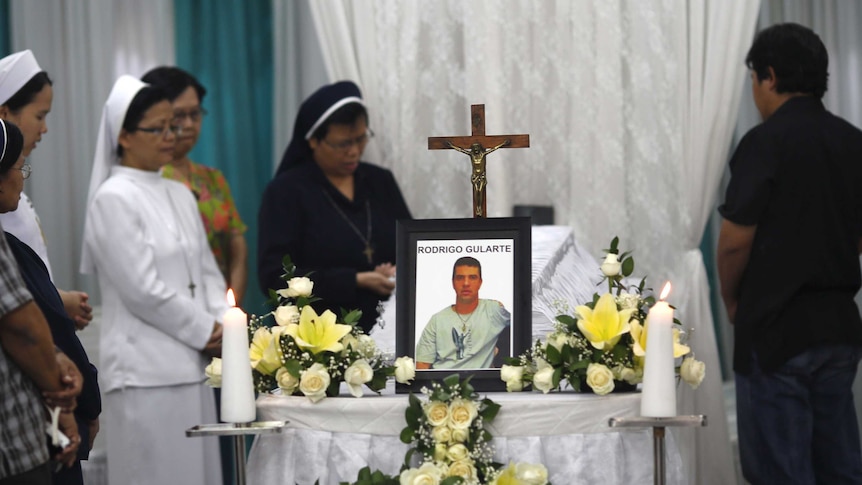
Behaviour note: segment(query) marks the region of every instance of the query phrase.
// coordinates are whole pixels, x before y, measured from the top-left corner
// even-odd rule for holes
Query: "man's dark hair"
[[[330,126],[334,124],[339,125],[345,125],[352,126],[361,118],[365,120],[366,124],[368,123],[368,117],[366,108],[361,103],[348,103],[338,109],[331,115],[313,132],[312,137],[317,140],[321,140],[326,137]]]
[[[776,78],[776,92],[781,93],[803,93],[822,98],[827,89],[828,73],[828,53],[819,36],[810,29],[796,23],[785,23],[771,26],[761,31],[757,34],[745,60],[746,66],[754,71],[759,82],[770,78],[769,67],[773,68]]]
[[[191,86],[194,89],[202,105],[207,91],[203,85],[192,75],[186,71],[177,67],[167,66],[162,66],[151,69],[140,79],[144,82],[162,88],[167,94],[171,102],[172,102]]]
[[[454,281],[456,268],[459,266],[465,266],[474,267],[478,268],[479,278],[482,279],[482,274],[481,265],[478,260],[472,257],[465,256],[458,259],[453,265],[452,278]]]

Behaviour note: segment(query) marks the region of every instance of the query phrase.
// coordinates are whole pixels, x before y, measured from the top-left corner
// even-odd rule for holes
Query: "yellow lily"
[[[579,315],[577,326],[595,348],[601,350],[609,350],[614,347],[622,335],[630,331],[629,321],[635,309],[618,310],[614,297],[609,292],[601,296],[593,309],[585,305],[577,306],[574,311]]]
[[[294,338],[298,346],[315,354],[325,351],[336,352],[343,350],[341,339],[351,331],[352,326],[343,324],[337,324],[335,314],[328,309],[318,316],[311,306],[305,305],[301,311],[299,324],[289,324],[284,327],[284,332]]]
[[[648,319],[645,327],[636,321],[631,322],[631,333],[634,341],[633,352],[636,357],[644,358],[647,344]],[[674,358],[682,357],[690,352],[690,348],[680,343],[680,330],[677,328],[673,328],[673,348]]]
[[[249,349],[249,355],[252,368],[266,375],[273,375],[281,365],[281,352],[278,335],[274,335],[266,328],[258,328],[254,334]]]

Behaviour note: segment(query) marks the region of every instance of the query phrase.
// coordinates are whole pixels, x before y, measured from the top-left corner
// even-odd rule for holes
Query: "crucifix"
[[[475,218],[483,218],[487,216],[486,185],[486,155],[500,148],[524,148],[529,147],[529,134],[503,135],[485,135],[485,117],[484,104],[479,105],[471,105],[471,120],[472,132],[470,136],[428,137],[428,149],[454,149],[470,156],[472,168],[471,179],[473,190],[473,214]]]

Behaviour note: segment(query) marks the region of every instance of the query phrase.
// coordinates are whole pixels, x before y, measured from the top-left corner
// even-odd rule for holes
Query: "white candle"
[[[670,284],[666,283],[661,295],[662,301],[655,303],[648,313],[646,325],[647,341],[641,403],[641,415],[648,417],[671,417],[676,416],[676,393],[673,348],[673,310],[667,302],[663,301],[670,289]]]
[[[245,423],[254,421],[256,416],[249,350],[247,327],[247,315],[239,308],[234,306],[235,302],[232,290],[228,290],[228,302],[232,307],[227,310],[223,319],[222,362],[221,413],[221,421],[231,423]]]

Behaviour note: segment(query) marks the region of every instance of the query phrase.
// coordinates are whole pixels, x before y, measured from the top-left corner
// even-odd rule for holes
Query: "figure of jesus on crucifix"
[[[473,190],[473,215],[477,218],[487,217],[486,189],[487,185],[486,170],[486,159],[487,155],[501,148],[518,148],[529,147],[529,135],[524,134],[512,135],[485,135],[484,105],[471,105],[471,114],[472,134],[468,136],[442,137],[428,137],[428,149],[454,149],[469,156],[471,161],[471,182]],[[484,148],[493,144],[492,148]]]
[[[509,144],[511,140],[507,139],[493,148],[484,149],[480,143],[473,143],[468,150],[457,146],[450,142],[447,143],[449,147],[470,156],[472,167],[471,181],[473,188],[473,192],[474,206],[480,211],[473,215],[480,217],[487,217],[483,212],[486,206],[485,199],[485,191],[487,182],[486,173],[486,156],[490,153]]]

